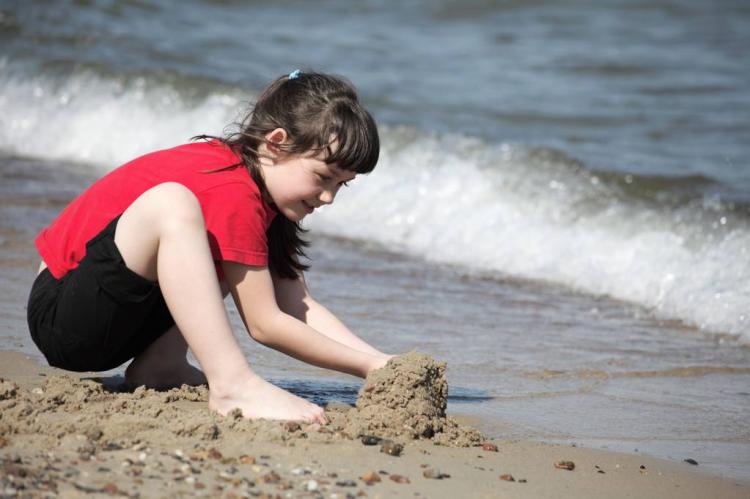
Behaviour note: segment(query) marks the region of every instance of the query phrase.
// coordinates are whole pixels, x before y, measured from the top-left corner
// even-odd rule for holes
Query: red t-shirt
[[[268,264],[268,253],[266,232],[276,212],[263,201],[257,186],[237,155],[228,147],[217,141],[192,143],[144,155],[119,167],[97,181],[68,205],[52,224],[41,232],[34,243],[53,276],[58,279],[77,266],[86,253],[86,243],[100,232],[109,222],[122,213],[145,191],[163,182],[176,182],[185,186],[195,194],[201,205],[212,255],[215,261],[232,261],[254,266],[263,266]],[[206,172],[239,163],[238,167],[211,173]]]

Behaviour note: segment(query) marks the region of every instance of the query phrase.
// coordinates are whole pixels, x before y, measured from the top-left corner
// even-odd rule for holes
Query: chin
[[[300,222],[304,219],[307,214],[305,213],[300,214],[294,211],[290,211],[288,212],[283,212],[283,215],[288,219],[293,222]]]

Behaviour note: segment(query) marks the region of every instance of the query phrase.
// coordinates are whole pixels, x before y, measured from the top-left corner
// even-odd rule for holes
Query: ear
[[[275,156],[279,156],[283,154],[282,150],[278,146],[283,144],[287,141],[288,135],[286,131],[282,128],[276,128],[270,132],[265,135],[266,142],[265,144],[267,151]]]

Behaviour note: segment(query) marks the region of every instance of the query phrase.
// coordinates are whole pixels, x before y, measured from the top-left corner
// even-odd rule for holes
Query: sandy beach
[[[87,495],[135,497],[197,496],[228,497],[571,497],[745,498],[750,494],[749,482],[706,475],[698,465],[563,445],[551,445],[530,441],[481,441],[469,447],[453,447],[449,440],[440,445],[429,438],[414,440],[404,435],[392,438],[389,446],[379,442],[369,446],[341,430],[341,417],[353,409],[343,404],[329,404],[327,426],[265,421],[249,422],[234,414],[224,418],[208,411],[206,387],[176,389],[160,392],[144,389],[118,393],[118,377],[98,378],[93,374],[75,374],[43,366],[27,355],[8,351],[0,353],[0,493],[4,497],[75,497]]]

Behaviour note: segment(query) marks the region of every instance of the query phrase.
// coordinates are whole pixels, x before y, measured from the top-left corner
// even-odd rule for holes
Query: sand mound
[[[461,447],[479,444],[483,439],[482,435],[474,429],[461,426],[445,414],[448,396],[448,386],[445,376],[446,364],[425,355],[412,352],[390,359],[386,366],[371,373],[359,393],[355,408],[347,412],[344,420],[341,424],[343,430],[353,436],[373,435],[387,438],[399,437],[411,439],[433,439],[436,443]]]

